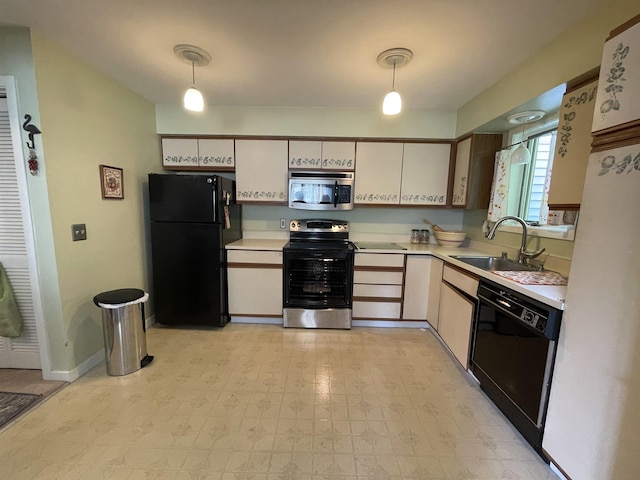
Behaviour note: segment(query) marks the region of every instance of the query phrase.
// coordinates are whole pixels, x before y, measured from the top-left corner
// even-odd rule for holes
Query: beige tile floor
[[[557,478],[476,386],[469,382],[430,332],[421,330],[358,328],[348,331],[286,329],[269,325],[230,324],[217,331],[153,328],[147,332],[148,351],[157,357],[149,367],[124,377],[108,377],[102,364],[0,433],[0,479],[225,479],[458,479],[553,479]]]

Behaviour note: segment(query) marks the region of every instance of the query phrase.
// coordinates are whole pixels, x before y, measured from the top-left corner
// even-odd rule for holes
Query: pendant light
[[[209,53],[198,47],[191,45],[182,44],[174,46],[174,52],[183,62],[192,64],[192,85],[185,93],[183,99],[183,105],[186,110],[197,112],[202,112],[204,109],[204,98],[201,92],[195,86],[195,65],[204,66],[210,63],[211,57]]]
[[[533,111],[526,111],[517,113],[509,116],[507,119],[511,124],[522,124],[522,133],[519,145],[512,153],[510,159],[510,165],[522,165],[530,163],[531,159],[531,154],[524,142],[526,124],[544,118],[545,112],[537,110]]]
[[[384,115],[395,115],[401,112],[402,106],[402,100],[400,95],[395,89],[395,77],[396,69],[401,67],[409,63],[413,56],[413,52],[405,48],[394,48],[382,52],[378,55],[377,60],[378,64],[384,68],[393,68],[392,87],[391,91],[387,93],[383,101],[382,111]]]

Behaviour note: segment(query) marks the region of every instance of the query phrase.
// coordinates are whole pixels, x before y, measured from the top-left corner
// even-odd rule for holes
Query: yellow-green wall
[[[461,107],[458,111],[456,133],[458,137],[471,131],[552,89],[598,66],[601,62],[603,44],[612,29],[623,23],[640,12],[640,5],[637,0],[610,0],[607,5],[598,9],[588,16],[575,27],[564,33],[534,54],[525,62],[510,72],[493,85]]]
[[[155,131],[155,106],[148,102],[38,33],[32,31],[32,45],[40,113],[43,151],[46,157],[46,173],[64,336],[50,346],[54,369],[71,370],[103,348],[100,309],[92,303],[93,296],[105,290],[130,287],[148,290],[147,258],[146,177],[149,172],[160,170],[160,147]],[[124,200],[105,200],[101,198],[99,164],[114,166],[124,169]],[[87,241],[71,242],[71,225],[75,223],[85,223],[87,227]]]

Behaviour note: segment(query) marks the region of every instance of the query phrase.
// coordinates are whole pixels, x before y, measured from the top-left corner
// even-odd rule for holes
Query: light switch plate
[[[72,241],[87,240],[86,225],[84,224],[72,224]]]
[[[285,229],[286,227],[286,218],[281,218],[280,221],[280,229]]]

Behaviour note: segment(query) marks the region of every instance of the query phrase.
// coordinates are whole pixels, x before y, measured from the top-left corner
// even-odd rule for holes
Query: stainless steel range
[[[354,246],[349,240],[349,223],[345,221],[327,220],[291,220],[289,225],[290,241],[283,249],[283,309],[284,327],[311,328],[328,328],[351,329],[354,252]]]

